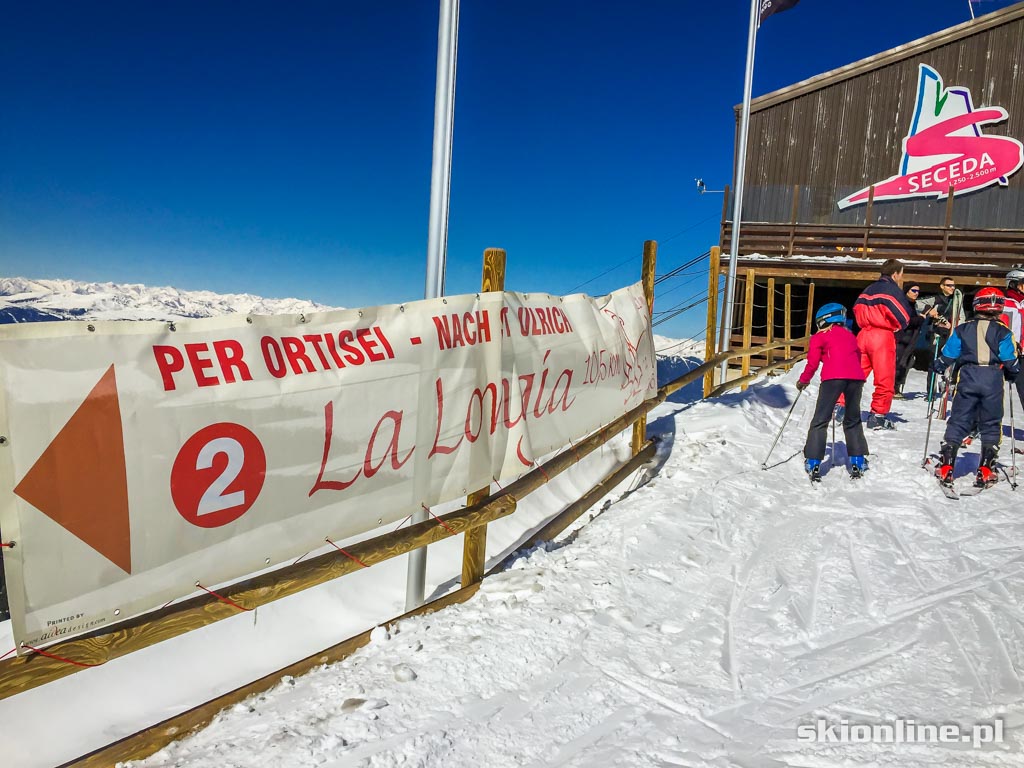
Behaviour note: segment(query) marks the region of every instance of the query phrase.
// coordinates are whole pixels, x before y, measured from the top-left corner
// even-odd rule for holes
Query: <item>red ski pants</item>
[[[861,366],[866,376],[874,372],[874,388],[870,408],[872,413],[883,415],[888,413],[893,399],[895,382],[896,362],[896,343],[895,334],[890,330],[879,328],[868,328],[860,331],[857,337],[857,342],[861,355]]]

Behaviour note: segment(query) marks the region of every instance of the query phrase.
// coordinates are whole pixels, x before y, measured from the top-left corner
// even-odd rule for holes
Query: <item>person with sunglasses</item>
[[[936,295],[925,297],[918,302],[918,307],[931,323],[928,336],[929,344],[934,347],[936,338],[938,340],[938,348],[942,348],[949,337],[953,327],[964,321],[963,299],[962,294],[956,287],[955,281],[952,277],[944,276],[939,281],[940,292]]]
[[[912,363],[921,331],[925,321],[924,313],[917,311],[917,303],[921,292],[920,284],[916,281],[908,283],[905,287],[905,294],[910,304],[915,307],[908,325],[897,337],[895,389],[894,399],[904,399],[903,390],[910,367]]]

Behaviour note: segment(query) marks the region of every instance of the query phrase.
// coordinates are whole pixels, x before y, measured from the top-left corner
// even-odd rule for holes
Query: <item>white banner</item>
[[[656,373],[646,301],[639,283],[599,299],[495,292],[304,316],[236,316],[180,322],[59,322],[0,326],[0,531],[15,547],[3,549],[16,640],[32,645],[69,637],[129,617],[195,591],[195,586],[228,582],[319,548],[326,541],[354,536],[526,471],[537,457],[577,440],[631,409],[656,392]]]

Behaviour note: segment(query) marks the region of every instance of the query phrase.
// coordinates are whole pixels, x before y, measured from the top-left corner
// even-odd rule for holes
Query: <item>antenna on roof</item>
[[[706,184],[702,178],[695,178],[698,194],[711,193],[724,193],[724,190],[710,190],[706,188]]]

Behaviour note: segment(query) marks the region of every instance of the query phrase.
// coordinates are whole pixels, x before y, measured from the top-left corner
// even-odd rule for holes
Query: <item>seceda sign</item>
[[[340,540],[404,519],[413,511],[524,472],[539,457],[606,424],[657,392],[649,316],[641,287],[637,284],[601,298],[489,293],[306,316],[228,317],[180,322],[69,322],[10,325],[0,328],[0,494],[0,529],[17,547],[3,550],[16,640],[31,645],[61,639],[149,610],[206,584],[224,583],[319,548],[327,537]]]
[[[961,86],[945,87],[937,71],[923,63],[920,67],[916,107],[908,135],[903,139],[903,152],[899,173],[874,185],[874,201],[928,197],[945,198],[952,187],[954,195],[978,190],[997,184],[1007,186],[1009,177],[1024,165],[1024,144],[1012,137],[983,134],[981,126],[1005,121],[1009,115],[1002,106],[975,108],[969,89]],[[842,209],[868,201],[871,188],[867,187],[839,201],[837,206]]]

